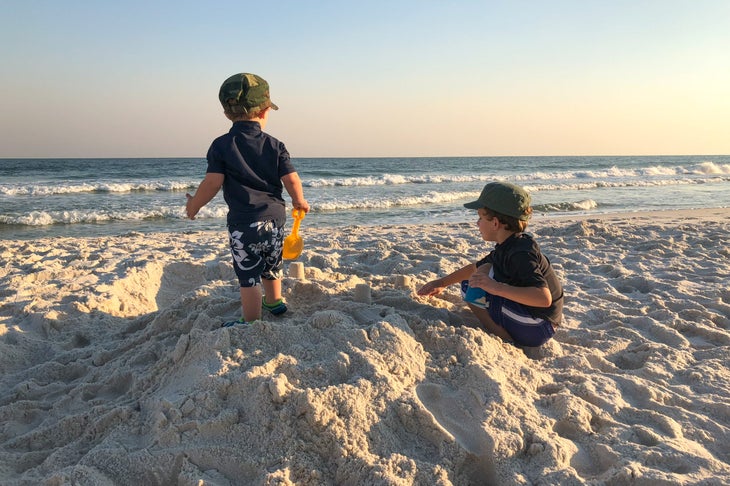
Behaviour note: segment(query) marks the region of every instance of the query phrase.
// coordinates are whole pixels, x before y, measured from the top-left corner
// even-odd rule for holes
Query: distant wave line
[[[56,224],[67,224],[100,223],[116,221],[137,221],[158,219],[163,220],[185,220],[184,206],[180,205],[161,208],[140,209],[127,211],[107,211],[96,209],[61,211],[35,211],[20,215],[0,215],[0,225],[50,226]],[[313,204],[312,213],[360,211],[365,210],[383,210],[419,206],[426,210],[433,206],[476,197],[477,193],[463,192],[465,193],[447,193],[441,194],[431,193],[416,197],[386,198],[362,201],[341,201]],[[583,211],[597,208],[598,204],[589,199],[575,202],[567,202],[536,205],[534,209],[539,212]],[[196,219],[225,219],[228,209],[224,204],[203,207]]]
[[[650,179],[640,178],[632,180],[598,180],[582,182],[564,180],[559,183],[555,183],[524,182],[529,181],[534,181],[538,176],[512,178],[480,176],[465,178],[467,177],[442,178],[437,182],[444,183],[454,183],[485,182],[497,180],[505,180],[516,181],[529,191],[533,192],[571,190],[583,190],[599,188],[644,187],[651,187],[681,185],[691,185],[730,181],[730,177],[718,177],[687,179]],[[319,185],[309,185],[311,188],[335,187],[340,184]],[[360,186],[368,186],[371,184],[360,184]],[[308,185],[305,181],[304,186]]]
[[[711,162],[704,162],[690,167],[660,167],[656,166],[637,169],[622,169],[615,167],[604,170],[584,170],[553,173],[547,172],[538,172],[507,177],[490,174],[469,175],[449,174],[402,175],[396,174],[384,174],[377,176],[350,177],[327,179],[308,179],[303,175],[303,185],[310,188],[339,187],[380,186],[416,184],[474,183],[495,180],[508,180],[520,183],[534,190],[569,190],[605,187],[620,187],[695,184],[730,180],[730,164],[718,164]],[[70,183],[66,181],[32,185],[0,184],[0,195],[9,196],[44,196],[89,193],[176,192],[194,190],[200,181],[187,179],[175,181],[118,182]],[[698,176],[690,179],[686,176]]]
[[[0,195],[15,196],[42,196],[89,193],[120,193],[143,192],[180,192],[196,187],[196,183],[185,181],[177,182],[147,182],[125,183],[104,182],[72,184],[58,183],[47,184],[23,185],[0,184]]]
[[[304,187],[334,187],[375,186],[409,184],[428,184],[470,182],[476,182],[494,180],[530,181],[539,180],[559,180],[563,181],[593,179],[640,178],[666,176],[686,176],[693,175],[698,176],[717,176],[730,175],[730,164],[716,164],[712,162],[704,162],[688,168],[680,166],[672,167],[663,167],[655,166],[637,169],[623,169],[615,167],[603,170],[584,170],[561,172],[556,173],[541,171],[529,174],[520,174],[509,177],[487,173],[475,175],[443,174],[408,175],[390,174],[384,174],[377,176],[345,177],[327,179],[323,178],[313,179],[303,179]],[[677,179],[677,183],[690,182],[693,180]],[[701,180],[705,182],[718,178],[711,177]],[[721,177],[720,180],[729,180]]]

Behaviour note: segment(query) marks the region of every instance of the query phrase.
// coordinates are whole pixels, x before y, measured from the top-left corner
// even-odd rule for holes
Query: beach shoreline
[[[534,216],[529,227],[566,286],[565,319],[553,339],[540,349],[518,349],[476,328],[454,285],[434,299],[415,296],[416,288],[485,254],[491,247],[480,240],[474,223],[313,228],[302,222],[304,279],[284,278],[283,289],[291,310],[281,318],[268,316],[248,327],[220,329],[221,321],[238,317],[240,306],[223,227],[219,230],[39,240],[0,240],[0,367],[3,371],[0,396],[0,483],[9,485],[52,484],[384,484],[614,484],[727,484],[730,476],[730,208]]]
[[[569,213],[555,213],[548,215],[537,215],[533,217],[533,221],[537,220],[578,221],[593,220],[612,221],[629,219],[634,220],[663,222],[664,221],[716,221],[720,222],[724,220],[730,219],[730,208],[722,207],[711,207],[713,208],[657,210],[646,210],[634,211],[573,214]]]

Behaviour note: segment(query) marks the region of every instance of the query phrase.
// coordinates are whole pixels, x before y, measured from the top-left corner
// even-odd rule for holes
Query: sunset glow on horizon
[[[220,83],[234,72],[255,72],[269,81],[273,99],[281,109],[271,114],[267,131],[286,143],[293,157],[730,154],[730,30],[730,3],[721,0],[610,2],[573,1],[539,2],[464,1],[451,3],[408,1],[358,3],[274,1],[255,5],[232,1],[187,4],[131,1],[121,4],[10,0],[0,28],[3,50],[0,126],[0,157],[204,157],[210,142],[230,127],[216,98]]]

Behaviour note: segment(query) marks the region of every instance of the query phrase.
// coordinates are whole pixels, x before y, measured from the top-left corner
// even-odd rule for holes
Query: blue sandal
[[[236,325],[247,325],[248,323],[241,318],[237,319],[239,320],[225,322],[220,326],[223,327],[232,327]]]
[[[271,314],[276,315],[281,315],[287,311],[287,306],[281,298],[272,304],[267,304],[264,297],[262,297],[262,304],[263,308],[270,312]]]

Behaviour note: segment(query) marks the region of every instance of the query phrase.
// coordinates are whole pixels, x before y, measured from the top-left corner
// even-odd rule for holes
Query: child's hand
[[[189,219],[194,220],[198,212],[198,209],[194,208],[192,203],[193,199],[193,196],[188,193],[185,194],[187,195],[185,195],[187,199],[186,204],[186,212]]]
[[[429,296],[436,295],[442,292],[442,290],[445,288],[441,285],[439,280],[436,280],[429,282],[422,287],[417,291],[417,295],[425,296]]]
[[[207,173],[205,177],[199,186],[193,197],[188,193],[186,193],[187,202],[186,203],[186,211],[188,218],[193,219],[194,220],[200,209],[213,199],[222,186],[225,178],[225,175],[221,173]]]
[[[308,203],[305,199],[303,199],[296,201],[292,201],[292,206],[293,204],[294,209],[298,209],[304,211],[305,213],[309,213],[310,207]]]
[[[492,278],[487,274],[483,272],[477,271],[470,277],[469,282],[469,287],[479,288],[491,294],[496,295],[495,290],[500,284]]]

